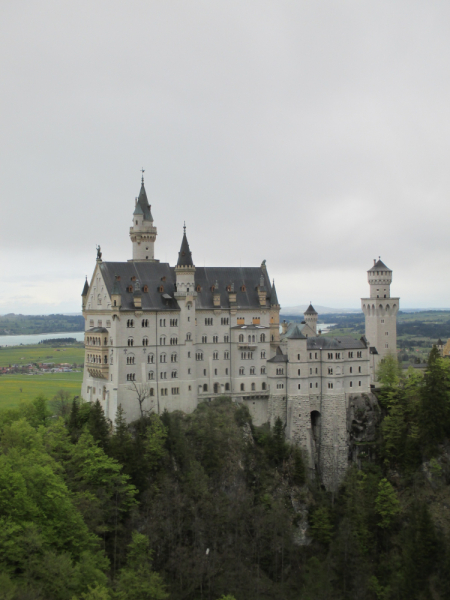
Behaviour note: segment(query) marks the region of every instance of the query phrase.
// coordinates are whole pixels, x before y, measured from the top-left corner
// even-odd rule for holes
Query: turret
[[[85,308],[87,296],[88,296],[89,288],[88,282],[86,276],[86,279],[81,296],[82,296],[82,310],[86,309]]]
[[[186,227],[184,224],[183,231],[183,236],[176,267],[175,266],[177,292],[176,297],[189,294],[193,295],[195,288],[194,275],[195,277],[195,267],[193,263],[192,256],[186,234]]]
[[[379,258],[377,262],[374,258],[374,264],[372,268],[368,270],[368,280],[370,287],[370,298],[390,298],[390,285],[392,281],[392,272]]]
[[[135,209],[133,215],[133,224],[130,230],[130,238],[132,242],[133,250],[133,261],[155,261],[154,254],[154,245],[157,234],[157,229],[153,225],[153,218],[151,212],[151,206],[149,205],[144,184],[144,179],[142,176],[141,189],[139,195],[135,202]]]
[[[317,328],[318,314],[313,307],[311,303],[310,304],[304,314],[305,319],[305,323],[312,329],[315,335],[317,334]]]
[[[274,281],[273,281],[271,289],[270,298],[270,339],[272,346],[272,350],[278,345],[280,340],[279,323],[279,318],[280,306],[278,301],[277,294]]]

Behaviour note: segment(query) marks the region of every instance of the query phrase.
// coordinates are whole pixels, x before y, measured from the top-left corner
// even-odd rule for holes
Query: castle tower
[[[274,354],[280,342],[280,322],[279,318],[280,306],[278,301],[277,294],[274,281],[273,280],[272,284],[270,296],[270,331],[271,353]]]
[[[142,176],[141,188],[139,196],[136,200],[135,209],[133,215],[133,224],[130,230],[130,238],[132,242],[133,250],[133,261],[155,261],[154,254],[154,245],[157,233],[157,229],[153,225],[153,218],[151,212],[151,206],[149,205],[144,185],[144,179]]]
[[[318,314],[313,307],[311,303],[310,304],[304,314],[305,319],[305,323],[313,330],[315,336],[317,333],[317,328]]]
[[[370,287],[370,298],[361,298],[361,303],[365,318],[365,334],[370,347],[375,347],[377,354],[377,361],[391,353],[395,354],[397,350],[397,342],[396,321],[399,308],[399,297],[391,297],[390,290],[390,285],[392,281],[392,271],[379,259],[377,262],[374,258],[374,264],[372,268],[368,270],[368,280]]]

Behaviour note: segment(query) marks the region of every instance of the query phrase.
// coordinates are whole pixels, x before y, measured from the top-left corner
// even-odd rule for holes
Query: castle
[[[108,418],[114,421],[118,404],[122,405],[128,420],[135,420],[145,411],[193,411],[199,403],[224,394],[248,406],[255,424],[273,423],[279,416],[284,423],[287,438],[305,448],[310,455],[310,467],[319,469],[326,484],[341,477],[347,468],[348,452],[347,416],[349,403],[352,397],[370,392],[378,361],[396,348],[396,317],[400,299],[390,297],[391,272],[379,259],[368,272],[371,297],[361,299],[366,321],[366,335],[359,340],[348,337],[325,337],[317,334],[318,315],[310,303],[301,324],[280,323],[280,308],[274,283],[270,281],[265,260],[259,267],[195,267],[185,228],[175,268],[155,258],[156,229],[142,178],[140,193],[135,203],[130,234],[133,258],[125,262],[104,262],[99,247],[95,269],[89,284],[87,279],[82,294],[82,309],[85,320],[85,366],[81,397],[89,401],[100,401]]]

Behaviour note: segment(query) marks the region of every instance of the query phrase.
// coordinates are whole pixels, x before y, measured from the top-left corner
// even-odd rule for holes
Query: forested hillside
[[[10,600],[137,599],[197,599],[368,600],[450,598],[450,452],[446,441],[450,432],[450,376],[447,364],[433,352],[426,378],[413,372],[402,376],[394,359],[385,362],[380,374],[385,387],[379,397],[382,414],[379,436],[370,455],[360,451],[357,464],[351,465],[338,495],[333,497],[309,474],[301,451],[285,442],[280,420],[273,429],[253,427],[247,410],[225,398],[201,405],[191,416],[180,413],[151,414],[127,426],[119,408],[113,432],[99,405],[70,401],[62,394],[51,404],[42,398],[0,413],[0,597]]]
[[[35,334],[59,332],[72,332],[83,331],[85,326],[83,315],[63,315],[59,314],[51,315],[17,315],[12,313],[7,315],[0,315],[0,336],[3,335]]]

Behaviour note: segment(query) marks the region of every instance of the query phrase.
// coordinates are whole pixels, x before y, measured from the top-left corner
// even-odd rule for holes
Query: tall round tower
[[[151,212],[151,206],[149,205],[144,185],[144,179],[142,176],[141,188],[139,196],[136,200],[133,216],[133,224],[130,230],[130,238],[132,242],[133,250],[133,261],[155,261],[154,254],[154,245],[157,234],[157,229],[153,225],[153,218]]]
[[[317,328],[318,314],[314,308],[313,307],[311,303],[310,304],[304,314],[305,322],[313,331],[315,336],[317,333]]]
[[[374,259],[374,264],[368,271],[368,280],[370,288],[370,298],[361,298],[361,304],[365,317],[365,334],[371,348],[376,349],[371,351],[377,358],[374,362],[374,370],[376,367],[376,362],[391,353],[396,353],[397,349],[397,344],[396,321],[399,308],[399,297],[391,297],[390,291],[390,287],[392,280],[392,271],[379,258],[378,261]]]

